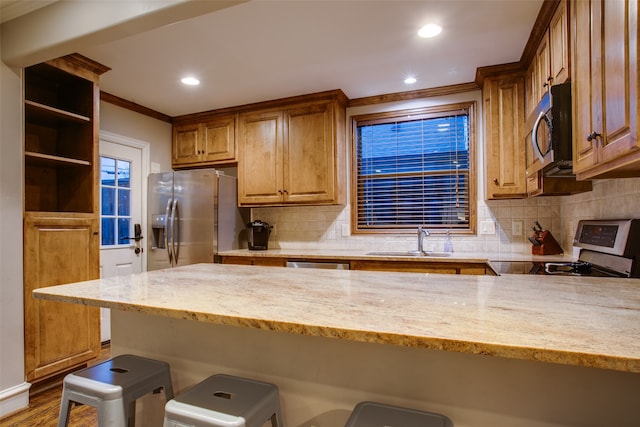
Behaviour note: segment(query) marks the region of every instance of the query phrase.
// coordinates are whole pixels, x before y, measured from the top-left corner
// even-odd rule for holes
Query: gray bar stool
[[[167,401],[173,398],[173,390],[171,381],[169,365],[164,362],[132,355],[120,355],[99,364],[78,371],[65,376],[64,380],[58,427],[63,427],[68,424],[70,408],[73,402],[89,405],[98,408],[98,425],[102,427],[120,427],[133,426],[135,422],[135,403],[137,399],[151,392],[158,392],[163,388]]]
[[[360,402],[356,406],[344,427],[381,427],[385,426],[400,427],[453,427],[453,424],[448,417],[438,414],[372,402]]]
[[[164,427],[261,427],[270,419],[272,427],[283,427],[278,386],[264,382],[221,374],[217,374],[209,377],[168,402],[165,407]]]

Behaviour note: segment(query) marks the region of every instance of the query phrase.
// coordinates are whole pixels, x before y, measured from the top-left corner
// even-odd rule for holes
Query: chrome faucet
[[[423,246],[423,239],[428,236],[430,235],[429,231],[425,229],[422,228],[422,226],[418,226],[417,232],[418,234],[418,252],[420,253],[424,253]]]

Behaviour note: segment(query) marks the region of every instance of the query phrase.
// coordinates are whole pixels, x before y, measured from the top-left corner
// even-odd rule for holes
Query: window
[[[108,157],[101,157],[101,179],[100,183],[101,191],[101,242],[102,246],[106,246],[129,245],[130,230],[131,222],[131,201],[130,174],[131,162]]]
[[[419,226],[425,226],[431,230],[438,229],[462,233],[471,233],[475,230],[472,206],[475,206],[474,153],[474,103],[467,103],[410,110],[372,114],[354,117],[353,155],[354,159],[352,202],[352,221],[355,233],[375,233],[413,231]]]

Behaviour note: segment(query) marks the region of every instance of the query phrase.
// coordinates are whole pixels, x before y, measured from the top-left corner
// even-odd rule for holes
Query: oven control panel
[[[595,251],[633,258],[640,253],[640,219],[629,219],[627,220],[581,220],[579,222],[573,244],[578,247]]]

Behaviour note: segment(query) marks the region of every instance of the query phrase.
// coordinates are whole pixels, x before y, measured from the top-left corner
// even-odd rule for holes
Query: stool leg
[[[113,427],[127,427],[126,413],[122,399],[115,399],[101,402],[98,408],[98,424],[100,427],[104,426]]]
[[[134,399],[129,405],[128,410],[126,414],[127,418],[127,426],[130,427],[135,427],[136,409],[136,402]]]
[[[65,427],[68,425],[70,408],[71,404],[67,391],[63,386],[63,391],[58,420],[58,427]]]
[[[280,409],[278,408],[274,414],[272,415],[271,420],[272,427],[283,427],[284,425]]]

